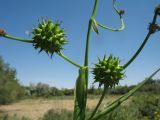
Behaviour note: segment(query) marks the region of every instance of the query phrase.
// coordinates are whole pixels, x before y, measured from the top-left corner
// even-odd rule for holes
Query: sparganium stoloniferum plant
[[[8,34],[4,29],[0,29],[0,36],[3,37],[14,40],[22,42],[31,43],[35,49],[39,49],[39,52],[43,51],[45,52],[52,57],[53,53],[57,54],[70,63],[79,69],[79,74],[75,82],[74,99],[74,107],[73,120],[96,120],[103,119],[107,114],[111,112],[117,107],[131,96],[148,81],[158,72],[160,71],[160,69],[157,70],[146,79],[140,83],[134,88],[108,105],[104,110],[105,111],[97,112],[97,111],[103,99],[106,94],[107,90],[119,84],[119,80],[123,79],[126,75],[125,74],[125,70],[135,59],[142,50],[147,42],[150,36],[154,34],[155,32],[160,31],[160,27],[157,22],[157,17],[160,16],[160,5],[158,5],[155,9],[154,13],[153,20],[149,23],[148,32],[142,43],[138,49],[135,53],[129,60],[128,62],[123,65],[122,65],[120,60],[119,58],[112,55],[104,55],[103,59],[98,58],[98,63],[95,63],[95,64],[94,68],[89,69],[88,63],[88,59],[90,39],[91,30],[92,28],[94,32],[98,34],[99,33],[99,29],[101,28],[115,32],[123,31],[124,27],[124,22],[123,18],[124,10],[121,10],[117,9],[116,4],[116,0],[113,0],[113,8],[115,11],[119,16],[121,23],[121,25],[119,29],[112,28],[101,24],[97,21],[96,21],[95,17],[97,13],[97,11],[99,0],[95,0],[95,1],[92,13],[90,19],[89,19],[87,35],[86,40],[86,45],[84,61],[84,65],[80,65],[70,59],[62,53],[62,51],[68,40],[64,30],[59,22],[55,22],[50,19],[46,19],[42,18],[42,19],[37,26],[33,28],[32,32],[32,39],[29,40],[15,37]],[[94,78],[94,82],[98,82],[100,86],[104,85],[104,88],[101,96],[99,101],[90,116],[86,116],[87,91],[88,89],[88,74],[90,70],[93,74]]]

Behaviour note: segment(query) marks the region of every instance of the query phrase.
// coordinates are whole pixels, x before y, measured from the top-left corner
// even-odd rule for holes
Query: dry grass
[[[36,120],[41,117],[50,109],[60,110],[61,109],[73,110],[73,100],[71,99],[56,99],[50,100],[52,99],[47,100],[43,99],[26,99],[28,100],[23,100],[13,104],[8,105],[4,105],[0,106],[0,113],[8,113],[6,114],[12,115],[16,114],[20,117],[25,116],[31,118],[32,120]],[[88,101],[87,107],[91,109],[95,107],[96,103],[98,102],[98,98],[93,99],[89,98]],[[104,101],[102,105],[106,104],[110,102],[114,99],[118,97],[116,96],[109,96],[108,99],[104,99]]]

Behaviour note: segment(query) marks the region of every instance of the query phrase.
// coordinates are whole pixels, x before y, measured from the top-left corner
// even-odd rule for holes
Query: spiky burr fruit
[[[60,23],[56,22],[55,23],[50,19],[42,19],[42,21],[40,21],[37,27],[33,28],[32,32],[33,38],[32,36],[33,40],[33,45],[35,49],[39,49],[39,52],[44,51],[49,55],[51,55],[51,58],[54,53],[55,52],[59,52],[64,49],[63,47],[67,42],[66,38],[66,34],[65,34],[63,29],[60,27]]]
[[[107,58],[105,55],[104,57],[101,61],[101,59],[99,59],[99,62],[95,64],[95,67],[94,67],[92,72],[94,76],[95,81],[93,82],[99,82],[99,86],[103,85],[102,84],[107,86],[111,88],[118,84],[120,79],[123,79],[125,75],[124,74],[123,69],[124,71],[123,66],[120,65],[120,61],[119,58],[114,57],[111,55]]]

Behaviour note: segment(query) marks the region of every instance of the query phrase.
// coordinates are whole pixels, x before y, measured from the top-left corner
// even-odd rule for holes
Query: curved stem
[[[125,28],[124,21],[120,12],[121,11],[117,9],[115,3],[116,0],[113,0],[113,7],[114,9],[120,17],[121,25],[122,26],[118,29],[112,28],[101,24],[97,22],[97,25],[105,29],[117,32],[120,31],[121,31]]]
[[[81,69],[82,68],[84,67],[74,62],[63,54],[64,53],[58,52],[57,54],[65,60],[72,64],[73,65]]]
[[[96,115],[90,120],[96,120],[101,118],[108,113],[112,111],[122,103],[130,97],[137,91],[146,83],[150,80],[153,79],[151,78],[155,76],[153,75],[156,75],[160,70],[160,68],[157,70],[151,75],[146,79],[140,83],[134,88],[124,95],[116,100],[105,108],[107,109],[101,112]]]
[[[149,32],[143,42],[139,48],[136,52],[131,58],[123,67],[124,69],[128,67],[134,60],[142,50],[145,45],[147,42],[151,34],[149,33],[151,32]]]
[[[31,43],[33,43],[33,40],[31,39],[27,39],[19,38],[11,36],[12,35],[5,34],[3,37],[14,40],[22,42]]]
[[[115,4],[116,4],[116,0],[113,0],[113,7],[117,13],[117,14],[121,14],[120,13]]]
[[[102,102],[102,101],[104,98],[108,89],[108,86],[104,85],[104,89],[101,97],[99,101],[91,115],[88,120],[91,120],[93,118],[97,111],[99,107]]]
[[[111,28],[107,26],[105,26],[97,22],[97,25],[103,28],[111,31],[118,32],[124,30],[125,27],[123,18],[121,17],[120,16],[121,23],[121,27],[119,29]]]
[[[134,60],[139,54],[142,50],[147,42],[149,38],[152,33],[152,29],[150,30],[149,28],[149,31],[145,38],[143,42],[139,48],[136,52],[131,58],[123,67],[124,69],[128,67]],[[154,16],[151,24],[153,24],[153,26],[156,22],[157,17],[157,13],[156,12]]]

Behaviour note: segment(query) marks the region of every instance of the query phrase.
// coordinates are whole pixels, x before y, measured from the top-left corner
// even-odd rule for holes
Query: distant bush
[[[58,89],[59,88],[53,87],[51,87],[50,90],[50,95],[53,96],[60,96],[64,95],[64,92],[63,91]]]
[[[44,115],[42,119],[43,120],[72,120],[72,112],[71,111],[63,110],[58,111],[53,109],[51,109],[45,114]]]
[[[16,76],[16,70],[12,68],[10,68],[8,64],[4,63],[3,59],[0,56],[0,104],[5,104],[10,103],[16,100],[22,98],[20,97],[24,96],[24,88],[19,84],[17,79]]]
[[[137,95],[132,98],[132,100],[129,105],[123,106],[118,107],[115,111],[106,116],[106,118],[100,120],[160,120],[160,95],[155,95],[145,94],[143,95]]]
[[[30,84],[30,86],[26,87],[25,86],[26,92],[27,90],[26,96],[37,97],[43,97],[47,98],[55,96],[73,96],[74,92],[74,89],[66,89],[68,88],[59,89],[55,87],[50,87],[48,84],[39,82],[40,83],[38,83],[34,85],[35,84]],[[158,80],[153,80],[153,79],[151,80],[140,89],[136,94],[146,93],[159,94],[160,88],[160,82],[159,78]],[[120,95],[124,94],[128,92],[136,86],[134,85],[130,85],[132,86],[116,86],[116,87],[109,90],[108,93],[114,95]],[[98,88],[93,85],[92,84],[88,90],[88,94],[91,95],[101,95],[101,94],[103,90],[103,86],[102,88]]]
[[[121,95],[126,93],[130,91],[134,86],[117,86],[116,88],[112,88],[109,92],[110,94]]]
[[[0,120],[30,120],[30,119],[26,117],[23,117],[19,118],[15,113],[13,116],[7,115],[9,114],[5,114],[0,116]]]
[[[155,94],[159,94],[160,92],[160,80],[159,79],[155,80],[152,79],[146,83],[139,91],[141,93],[146,93],[144,92]]]
[[[63,94],[66,96],[70,96],[74,94],[74,89],[62,89]]]
[[[156,112],[159,113],[160,116],[160,95],[147,94],[149,95],[143,94],[145,95],[138,95],[138,96],[133,98],[131,105],[132,108],[134,106],[139,112],[139,116],[140,118],[144,117],[148,117],[150,120],[154,120],[154,117],[156,116],[154,116]]]
[[[141,88],[140,89],[137,93],[137,94],[146,93],[159,94],[160,88],[160,80],[159,79],[155,80],[152,79],[148,82]],[[114,88],[113,88],[108,92],[111,94],[121,95],[126,93],[130,91],[130,90],[136,86],[132,85],[130,86],[118,86]]]

